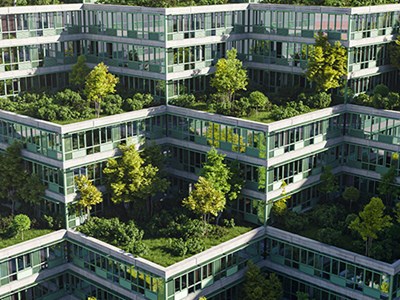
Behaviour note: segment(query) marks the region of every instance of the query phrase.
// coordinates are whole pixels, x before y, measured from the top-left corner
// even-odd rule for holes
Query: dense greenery
[[[0,98],[0,109],[27,115],[36,118],[51,121],[69,121],[86,119],[94,117],[94,109],[90,107],[90,103],[81,92],[66,89],[66,90],[58,92],[54,94],[43,93],[39,94],[33,93],[25,93],[13,99],[9,98]],[[131,98],[124,99],[118,95],[109,95],[103,98],[102,107],[102,114],[108,115],[141,109],[155,104],[151,95],[145,95],[138,93]]]
[[[360,105],[369,106],[380,109],[400,110],[400,94],[395,92],[391,92],[388,87],[382,84],[375,86],[372,95],[364,94],[360,94],[353,99],[352,103]]]
[[[77,187],[77,191],[78,205],[86,209],[87,214],[87,218],[90,218],[90,212],[92,207],[102,202],[103,200],[102,194],[93,184],[86,176],[82,175],[80,176],[75,176],[75,183]]]
[[[0,204],[7,206],[10,205],[12,215],[17,209],[16,204],[20,205],[24,204],[29,207],[32,207],[39,202],[44,194],[45,187],[41,182],[38,176],[27,171],[21,156],[21,151],[22,145],[19,143],[15,142],[8,147],[4,153],[0,153]]]
[[[274,226],[329,244],[355,252],[362,254],[366,254],[373,258],[391,263],[400,258],[400,205],[396,206],[393,210],[384,206],[379,198],[373,198],[368,203],[368,199],[361,197],[359,201],[353,203],[352,209],[349,209],[348,199],[337,199],[328,201],[321,199],[325,203],[316,205],[312,210],[304,213],[296,213],[288,210],[278,218],[274,218],[275,221]],[[397,220],[392,224],[391,219]]]
[[[135,209],[147,207],[147,213],[151,215],[152,213],[152,201],[151,197],[160,192],[164,192],[168,188],[169,184],[168,180],[159,175],[159,167],[152,165],[150,161],[145,162],[136,149],[135,145],[127,146],[121,145],[119,148],[123,155],[119,158],[112,158],[108,160],[106,168],[103,171],[107,178],[109,189],[111,193],[111,200],[115,203],[127,203],[134,202],[137,207]]]
[[[389,51],[390,63],[400,69],[400,35],[398,35],[396,40],[389,45]]]
[[[102,62],[92,69],[89,74],[85,78],[85,87],[84,92],[87,97],[87,99],[94,103],[95,105],[96,116],[99,117],[101,112],[101,106],[104,98],[109,95],[115,93],[115,88],[118,82],[119,82],[119,78],[112,74],[108,72],[108,67]]]
[[[272,273],[268,275],[262,273],[261,271],[253,262],[249,261],[247,270],[245,276],[245,280],[242,286],[241,293],[241,299],[246,300],[278,300],[282,298],[283,294],[282,284],[276,274]]]
[[[358,217],[349,224],[349,228],[359,233],[363,240],[365,241],[366,245],[365,255],[370,256],[371,249],[373,240],[378,238],[378,233],[383,230],[392,226],[391,220],[392,218],[384,213],[385,207],[381,199],[377,197],[373,197],[369,203],[364,207],[363,211],[360,212]]]
[[[101,240],[124,250],[135,255],[142,255],[146,253],[147,247],[143,244],[142,240],[144,232],[138,229],[132,220],[126,223],[121,222],[118,218],[106,219],[104,218],[92,217],[76,229],[84,234],[85,234]]]
[[[347,51],[345,47],[341,46],[340,42],[335,42],[332,46],[328,40],[328,37],[321,32],[319,32],[316,37],[316,43],[312,47],[311,53],[307,64],[306,77],[309,81],[315,83],[317,91],[328,91],[328,90],[340,87],[343,83],[343,78],[347,73]]]

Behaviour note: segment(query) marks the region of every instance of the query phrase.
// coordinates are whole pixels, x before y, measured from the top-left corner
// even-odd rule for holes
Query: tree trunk
[[[219,221],[222,215],[222,212],[219,212],[217,217],[216,220],[216,225],[219,225]]]
[[[90,218],[90,208],[91,207],[87,206],[87,220],[91,219]]]

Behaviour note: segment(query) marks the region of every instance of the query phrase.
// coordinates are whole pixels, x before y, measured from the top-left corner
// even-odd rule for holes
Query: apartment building
[[[320,177],[323,165],[331,165],[342,186],[355,186],[365,195],[375,195],[380,177],[392,164],[392,153],[400,151],[400,113],[346,104],[267,124],[166,105],[65,125],[48,122],[0,110],[0,146],[3,150],[16,139],[25,144],[22,153],[28,170],[38,175],[47,188],[40,208],[41,214],[62,215],[65,229],[0,251],[0,299],[87,299],[90,295],[102,299],[197,299],[201,294],[210,299],[238,299],[237,285],[242,281],[247,261],[251,260],[282,277],[287,299],[295,299],[297,290],[307,291],[312,299],[400,299],[399,261],[388,264],[267,226],[273,202],[281,197],[283,180],[287,183],[285,191],[293,197],[287,202],[290,209],[300,212],[310,209],[318,202]],[[395,37],[399,24],[400,4],[369,7],[343,8],[240,3],[205,7],[156,8],[87,4],[0,8],[0,96],[7,96],[42,88],[58,89],[68,85],[68,73],[79,55],[84,54],[90,66],[104,61],[129,90],[146,92],[167,102],[181,93],[204,92],[216,61],[232,48],[236,48],[252,81],[266,87],[267,91],[277,93],[288,87],[311,85],[302,76],[307,63],[309,46],[314,43],[314,33],[323,30],[331,41],[340,41],[348,50],[348,73],[346,85],[356,93],[371,91],[379,82],[394,87],[400,83],[399,71],[389,64],[387,46]],[[207,152],[213,145],[230,160],[237,160],[245,175],[246,183],[241,195],[230,207],[231,211],[259,227],[250,232],[168,267],[133,256],[105,243],[69,230],[83,223],[84,218],[76,207],[74,175],[86,175],[98,186],[104,186],[103,169],[108,159],[116,155],[120,143],[140,145],[151,142],[159,143],[167,157],[167,170],[174,186],[183,186],[196,181]],[[389,289],[381,290],[382,283]]]

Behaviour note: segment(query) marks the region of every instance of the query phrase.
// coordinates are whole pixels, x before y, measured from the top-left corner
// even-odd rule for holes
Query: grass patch
[[[31,229],[28,231],[24,232],[24,240],[22,240],[21,235],[16,236],[11,238],[6,238],[4,239],[0,237],[0,249],[8,247],[25,241],[44,235],[53,232],[53,230],[47,229]]]
[[[169,266],[193,255],[189,254],[184,256],[175,256],[170,253],[169,248],[169,238],[150,238],[148,239],[143,239],[144,244],[146,244],[149,249],[148,254],[141,256],[144,258],[165,267]],[[223,236],[219,238],[206,237],[204,240],[205,247],[208,249],[252,230],[254,228],[252,227],[236,226],[233,228],[228,228],[228,233]]]
[[[249,116],[245,116],[244,119],[245,119],[258,122],[266,123],[270,123],[275,121],[272,117],[270,111],[260,111],[257,113],[255,113]]]

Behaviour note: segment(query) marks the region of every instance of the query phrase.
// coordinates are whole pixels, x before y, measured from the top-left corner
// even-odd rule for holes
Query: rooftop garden
[[[234,219],[228,214],[224,212],[228,202],[237,198],[243,185],[243,181],[235,169],[227,165],[224,161],[224,157],[213,148],[207,155],[207,161],[203,166],[198,182],[194,184],[194,189],[188,194],[173,191],[164,171],[164,157],[159,146],[148,146],[142,152],[138,153],[134,146],[121,146],[122,157],[109,159],[106,167],[103,171],[107,178],[107,185],[111,195],[111,202],[101,217],[91,217],[76,230],[109,243],[135,255],[143,257],[163,266],[168,266],[195,254],[233,238],[256,227]],[[92,206],[102,202],[102,195],[85,176],[75,178],[78,190],[78,205],[86,210],[89,216]]]
[[[399,187],[395,185],[398,153],[392,155],[392,164],[388,172],[383,175],[378,187],[379,196],[363,196],[358,189],[352,186],[346,187],[338,197],[331,197],[338,194],[339,187],[336,179],[329,167],[325,168],[319,188],[321,197],[319,205],[304,213],[297,213],[286,209],[285,202],[289,199],[284,197],[273,205],[273,226],[328,244],[390,263],[400,259],[400,203],[394,201],[400,193]]]

